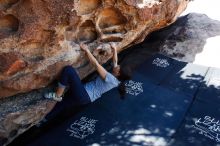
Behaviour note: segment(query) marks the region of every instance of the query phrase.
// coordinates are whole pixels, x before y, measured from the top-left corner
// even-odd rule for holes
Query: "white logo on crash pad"
[[[214,140],[219,143],[220,141],[220,121],[216,119],[209,116],[205,116],[204,118],[199,118],[192,127],[198,130],[199,130],[200,133],[198,134],[201,134],[213,140]]]
[[[163,59],[157,58],[153,60],[152,64],[156,65],[156,66],[165,68],[169,66],[170,65],[168,61],[166,60],[168,59]]]
[[[130,80],[129,79],[128,83],[125,84],[126,89],[126,93],[136,96],[143,92],[143,88],[142,85],[143,83]]]
[[[90,119],[85,117],[81,117],[80,120],[77,120],[72,124],[70,126],[66,131],[70,132],[69,136],[81,139],[83,139],[89,135],[94,133],[95,131],[95,125],[98,120]]]

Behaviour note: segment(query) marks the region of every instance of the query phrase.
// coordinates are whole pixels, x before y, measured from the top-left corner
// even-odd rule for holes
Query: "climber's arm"
[[[90,61],[96,68],[96,69],[103,80],[105,80],[107,72],[104,67],[103,68],[92,54],[86,45],[81,43],[80,46],[80,48],[84,51],[85,51],[86,54]]]
[[[113,59],[112,57],[113,61],[113,67],[117,67],[118,65],[118,58],[116,45],[113,43],[110,44],[110,45],[112,49],[113,53]]]

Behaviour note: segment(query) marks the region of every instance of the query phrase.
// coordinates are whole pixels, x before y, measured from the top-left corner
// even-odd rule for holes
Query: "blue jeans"
[[[62,71],[61,76],[59,82],[60,84],[58,85],[65,87],[67,87],[68,85],[70,93],[75,102],[79,104],[86,104],[90,102],[91,102],[88,94],[84,87],[84,86],[81,81],[78,75],[75,70],[72,66],[65,66]]]
[[[60,115],[63,114],[71,112],[76,112],[80,106],[83,106],[89,104],[87,103],[91,103],[89,96],[82,83],[78,75],[75,70],[72,66],[65,66],[62,71],[58,82],[60,87],[67,87],[68,85],[68,90],[64,95],[63,99],[61,102],[57,102],[55,106],[50,113],[47,114],[46,119],[50,120],[55,118]]]

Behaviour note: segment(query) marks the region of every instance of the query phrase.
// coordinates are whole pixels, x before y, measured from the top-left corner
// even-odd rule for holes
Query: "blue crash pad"
[[[180,92],[180,94],[184,94],[190,96],[194,96],[196,93],[204,78],[208,70],[208,67],[187,63],[178,61],[176,61],[175,64],[175,66],[173,70],[165,80],[160,84],[163,86],[171,88],[172,90],[176,92]]]
[[[220,104],[220,69],[214,68],[210,68],[203,82],[204,82],[199,90],[198,94],[198,98],[196,99],[201,100],[202,100],[206,102],[216,103]]]
[[[188,89],[188,84],[181,80],[183,79],[177,77],[183,74],[188,75],[194,71],[192,66],[182,62],[160,55],[156,55],[151,58],[141,65],[134,74],[131,81],[126,82],[127,93],[125,99],[121,101],[116,88],[107,93],[100,99],[86,109],[54,129],[46,133],[30,145],[83,145],[81,146],[94,144],[103,145],[145,145],[156,144],[159,142],[155,139],[161,139],[161,143],[165,145],[169,142],[171,137],[175,132],[181,123],[193,99],[193,94],[184,94],[184,92],[188,92],[192,90],[182,90],[182,92],[176,92],[172,88],[171,83],[175,83],[182,82],[174,87],[180,87],[184,86],[183,89]],[[193,81],[196,80],[194,83],[195,89],[199,87],[200,83],[197,78],[189,78]],[[207,69],[205,66],[201,72],[202,80]],[[76,125],[81,120],[82,125]],[[95,122],[89,124],[90,120]],[[90,125],[90,128],[84,125]],[[144,134],[141,136],[137,133]],[[169,76],[169,80],[165,79]],[[86,133],[83,137],[82,133]],[[143,138],[145,140],[137,140]],[[183,68],[182,72],[179,71]]]
[[[192,107],[185,118],[178,131],[174,136],[172,141],[171,146],[219,146],[220,144],[220,105],[208,102],[199,101],[195,101]]]
[[[214,75],[219,74],[214,71],[215,73],[209,68],[175,60],[160,54],[157,54],[145,61],[134,73],[131,80],[126,82],[126,95],[124,100],[120,99],[117,89],[115,88],[105,94],[95,102],[89,105],[84,109],[73,116],[63,120],[63,122],[55,126],[44,132],[33,140],[21,144],[32,146],[37,146],[41,145],[46,146],[70,146],[74,145],[78,146],[97,145],[117,145],[121,146],[140,145],[158,145],[162,146],[171,145],[198,144],[196,143],[189,143],[186,139],[193,137],[184,128],[184,124],[189,122],[194,123],[191,121],[187,121],[187,119],[195,119],[200,117],[202,118],[206,115],[217,118],[219,110],[218,106],[213,105],[220,101],[217,96],[219,92],[211,92],[214,90],[204,93],[210,95],[213,93],[212,99],[214,99],[216,103],[209,102],[207,96],[203,97],[203,93],[209,89],[204,80],[209,80]],[[59,109],[67,107],[72,107],[66,99],[66,103],[61,103],[57,110],[55,108],[54,111],[60,111]],[[213,141],[205,140],[209,144],[213,144]],[[71,101],[71,97],[67,99]]]
[[[144,78],[148,80],[148,82],[150,82],[154,84],[160,84],[167,76],[172,70],[175,66],[174,63],[175,65],[176,60],[173,59],[160,54],[156,54],[148,59],[143,63],[140,66],[136,72],[136,74],[140,74],[140,76],[142,75],[141,79]],[[137,75],[134,75],[134,79],[136,76]]]
[[[170,145],[174,146],[178,145],[179,146],[216,146],[220,145],[220,79],[220,69],[214,68],[210,68],[200,88],[199,89],[194,102],[189,111],[187,115],[184,119],[184,121],[181,125],[178,131],[173,138],[172,144]]]
[[[153,92],[146,87],[153,86],[149,84],[143,87],[144,92],[138,96],[128,95],[125,100],[120,100],[118,96],[117,90],[113,90],[104,95],[104,97],[96,102],[96,103],[90,106],[82,112],[73,117],[66,122],[57,127],[45,134],[33,143],[30,145],[42,145],[46,146],[53,145],[75,145],[80,146],[96,144],[103,145],[126,145],[127,142],[129,145],[133,145],[137,143],[141,145],[148,145],[151,143],[156,143],[156,141],[152,141],[151,137],[163,139],[163,143],[169,143],[170,137],[175,131],[184,117],[186,111],[191,102],[191,98],[183,95],[177,94],[173,92],[162,87],[155,87]],[[93,129],[89,129],[89,123],[81,122],[82,125],[79,126],[71,124],[76,123],[84,116],[87,121],[92,120],[97,121],[92,125]],[[144,133],[146,140],[137,142],[134,138],[139,136],[135,133],[140,131]],[[85,138],[77,132],[77,128],[81,133],[85,132],[90,133],[89,135],[85,134]],[[144,94],[145,92],[148,93],[151,91],[151,94]]]

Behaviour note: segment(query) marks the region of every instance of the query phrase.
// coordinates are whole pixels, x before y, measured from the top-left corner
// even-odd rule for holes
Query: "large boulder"
[[[68,64],[73,66],[78,69],[81,79],[93,71],[93,69],[82,52],[80,51],[79,42],[86,42],[93,53],[100,63],[104,63],[112,56],[110,48],[109,42],[115,42],[119,51],[132,45],[140,42],[152,31],[157,30],[170,24],[175,20],[186,7],[188,0],[122,0],[118,1],[112,0],[47,0],[42,1],[30,0],[4,0],[0,2],[0,92],[0,98],[2,98],[44,87],[56,78],[63,66]],[[102,49],[93,49],[98,47],[102,47]]]
[[[79,42],[86,42],[94,55],[100,63],[104,63],[111,58],[112,54],[110,49],[109,42],[115,42],[119,52],[132,45],[142,42],[149,33],[164,27],[174,22],[181,12],[185,9],[188,2],[187,0],[123,0],[119,1],[111,0],[46,0],[42,1],[28,0],[2,0],[0,3],[0,106],[0,146],[10,142],[17,136],[37,123],[53,108],[56,103],[42,98],[42,93],[47,90],[47,86],[56,78],[63,67],[68,64],[76,68],[82,79],[95,69],[89,63],[84,53],[80,51]]]

